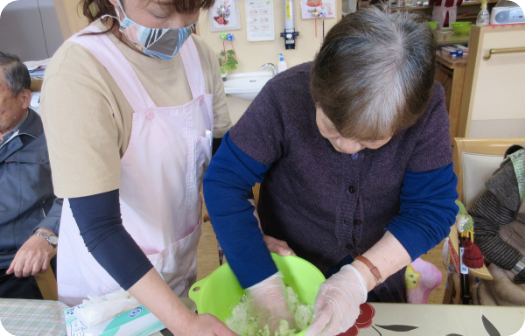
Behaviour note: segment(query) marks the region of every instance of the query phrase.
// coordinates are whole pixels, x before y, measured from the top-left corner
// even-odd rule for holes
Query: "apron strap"
[[[201,65],[199,54],[195,45],[192,35],[189,37],[180,50],[180,52],[183,62],[187,79],[192,93],[193,99],[206,94],[206,90],[204,76]]]
[[[109,38],[106,34],[94,35],[84,35],[82,34],[93,32],[101,32],[100,28],[91,25],[73,36],[68,40],[81,45],[89,51],[108,71],[114,79],[135,112],[143,110],[155,108],[156,106],[148,94],[130,63]]]

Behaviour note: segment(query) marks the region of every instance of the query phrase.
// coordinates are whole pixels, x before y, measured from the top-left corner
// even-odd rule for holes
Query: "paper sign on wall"
[[[336,4],[335,0],[301,0],[301,10],[303,19],[312,19],[319,18],[322,12],[324,18],[335,18]]]
[[[247,41],[266,41],[275,40],[274,18],[273,7],[273,0],[246,0],[246,4],[247,36]]]
[[[209,16],[210,30],[213,32],[241,29],[241,24],[239,10],[238,0],[216,0],[213,6],[209,10]]]

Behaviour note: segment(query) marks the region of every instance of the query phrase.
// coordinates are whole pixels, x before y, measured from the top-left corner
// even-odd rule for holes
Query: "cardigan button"
[[[356,189],[354,186],[350,186],[348,189],[351,194],[355,193]]]

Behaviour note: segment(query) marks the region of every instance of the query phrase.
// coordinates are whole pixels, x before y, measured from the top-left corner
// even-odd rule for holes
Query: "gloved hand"
[[[252,301],[254,311],[258,319],[258,326],[262,329],[267,323],[271,334],[274,334],[278,327],[280,320],[285,320],[288,322],[290,329],[295,327],[295,322],[293,317],[288,308],[285,296],[285,287],[282,279],[282,275],[278,272],[265,280],[247,289],[247,291]]]
[[[360,305],[366,301],[367,297],[367,288],[365,280],[359,271],[354,267],[350,265],[344,265],[340,271],[332,276],[321,285],[315,301],[314,310],[314,320],[304,336],[333,336],[344,332],[354,325],[357,318],[360,312]]]

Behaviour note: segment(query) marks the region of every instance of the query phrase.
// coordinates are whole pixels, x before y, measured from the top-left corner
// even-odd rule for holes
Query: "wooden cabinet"
[[[472,138],[525,138],[525,105],[523,101],[525,82],[525,24],[516,24],[514,25],[473,27],[470,35],[469,50],[469,59],[466,70],[464,87],[461,102],[460,117],[458,127],[458,136]]]
[[[445,90],[447,108],[449,112],[451,138],[457,137],[476,138],[525,138],[525,106],[523,102],[523,94],[525,86],[525,23],[516,25],[473,27],[470,35],[469,50],[469,56],[453,60],[438,54],[436,68],[436,80],[442,84]]]
[[[446,56],[442,57],[441,53],[437,51],[436,64],[436,68],[435,79],[443,85],[445,91],[446,101],[446,105],[450,121],[450,131],[451,141],[458,136],[461,104],[463,92],[466,68],[468,57],[461,57],[456,59],[452,59]]]

